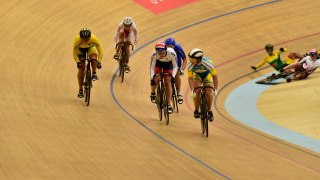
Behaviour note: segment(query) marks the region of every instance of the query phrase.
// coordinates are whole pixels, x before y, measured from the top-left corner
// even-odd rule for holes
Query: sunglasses
[[[156,50],[157,54],[166,54],[166,50],[160,51]]]
[[[192,63],[198,62],[196,58],[189,57],[189,61]]]

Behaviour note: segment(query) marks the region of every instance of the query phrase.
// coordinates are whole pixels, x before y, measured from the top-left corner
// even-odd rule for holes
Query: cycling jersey
[[[204,57],[203,57],[201,65],[192,65],[191,61],[190,63],[189,61],[187,65],[188,69],[188,77],[193,77],[194,82],[195,81],[199,81],[204,84],[213,84],[211,79],[213,78],[211,77],[216,75],[216,71],[213,64],[212,63],[211,59]]]
[[[309,56],[307,56],[303,58],[300,62],[303,68],[307,70],[309,69],[311,70],[307,71],[307,75],[309,75],[315,71],[320,65],[320,61],[319,60],[313,61],[311,57]]]
[[[178,67],[181,68],[182,63],[182,59],[185,59],[186,57],[186,56],[181,46],[179,45],[181,44],[176,43],[174,49],[175,53],[176,51],[177,57]]]
[[[130,27],[130,29],[126,29],[124,25],[123,26],[123,22],[122,20],[118,26],[114,39],[114,40],[116,44],[118,40],[118,36],[120,32],[123,32],[125,35],[125,39],[128,39],[126,40],[131,41],[132,35],[132,31],[133,31],[135,36],[135,40],[134,45],[136,45],[138,41],[138,33],[137,28],[134,22],[132,24]]]
[[[278,70],[283,67],[283,64],[280,58],[280,54],[288,51],[284,47],[284,51],[281,51],[277,50],[271,55],[269,55],[265,56],[264,60],[257,65],[256,68],[260,68],[261,67],[267,62],[273,67],[277,70]]]
[[[78,49],[81,48],[87,48],[89,49],[88,53],[89,57],[91,54],[96,54],[97,49],[99,53],[98,60],[101,63],[102,58],[103,54],[103,53],[99,40],[92,34],[90,39],[88,43],[89,44],[84,44],[81,39],[79,34],[75,39],[74,42],[73,52],[73,56],[76,61],[76,62],[80,62],[79,56],[84,56],[82,52]]]
[[[176,74],[178,69],[177,62],[177,57],[175,51],[171,48],[167,48],[166,56],[165,57],[161,59],[159,55],[157,54],[155,50],[153,52],[151,57],[150,68],[150,76],[152,80],[155,73],[155,69],[157,68],[167,70],[171,70],[172,68],[172,75],[174,78]],[[170,63],[165,63],[166,62],[170,62],[172,63],[172,67],[171,68]],[[157,61],[158,61],[165,62],[163,63],[157,63]],[[160,67],[162,66],[167,66],[165,67]],[[159,67],[155,66],[158,65]]]

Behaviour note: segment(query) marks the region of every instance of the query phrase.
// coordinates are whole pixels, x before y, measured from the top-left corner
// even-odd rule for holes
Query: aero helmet
[[[123,20],[123,25],[126,27],[130,27],[133,23],[133,21],[131,17],[125,17]]]
[[[89,29],[85,28],[84,28],[80,30],[80,38],[90,38],[91,36],[91,31]]]
[[[198,49],[194,49],[190,51],[188,55],[190,62],[194,63],[195,62],[201,62],[198,60],[202,60],[203,56],[203,54],[202,50]]]
[[[176,44],[174,39],[173,38],[169,38],[165,40],[165,44],[169,47],[172,48],[174,48]]]
[[[317,54],[317,50],[315,49],[311,49],[310,52],[310,56],[318,55]]]
[[[269,52],[272,51],[273,51],[273,45],[269,44],[268,43],[265,47],[265,50]]]
[[[167,47],[165,43],[161,41],[162,42],[158,42],[155,47],[155,49],[158,54],[162,53],[166,53]]]

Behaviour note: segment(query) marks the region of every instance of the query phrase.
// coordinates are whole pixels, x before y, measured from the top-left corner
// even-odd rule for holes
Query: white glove
[[[194,98],[196,97],[196,94],[193,90],[191,93],[191,97]]]
[[[216,97],[218,94],[217,90],[214,90],[213,92],[213,96]]]
[[[117,49],[117,44],[115,44],[114,48]]]
[[[135,50],[135,45],[132,46],[132,51]]]

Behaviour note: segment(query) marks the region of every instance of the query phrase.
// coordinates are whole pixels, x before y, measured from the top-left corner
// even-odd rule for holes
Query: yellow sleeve
[[[217,74],[215,68],[211,69],[213,70],[210,70],[211,75],[214,76]]]
[[[257,69],[263,66],[267,61],[267,57],[265,57],[263,61],[259,63],[256,67]]]
[[[103,51],[100,43],[98,39],[93,35],[92,34],[91,39],[92,45],[93,43],[96,47],[99,53],[98,60],[101,64],[102,57],[103,55]]]
[[[188,77],[193,77],[192,72],[193,71],[188,69]],[[191,62],[189,61],[188,60],[187,67],[191,66]]]
[[[76,52],[78,51],[76,51],[79,46],[81,43],[81,39],[79,35],[75,38],[74,43],[73,52],[73,56],[77,63],[80,62],[79,58]]]

